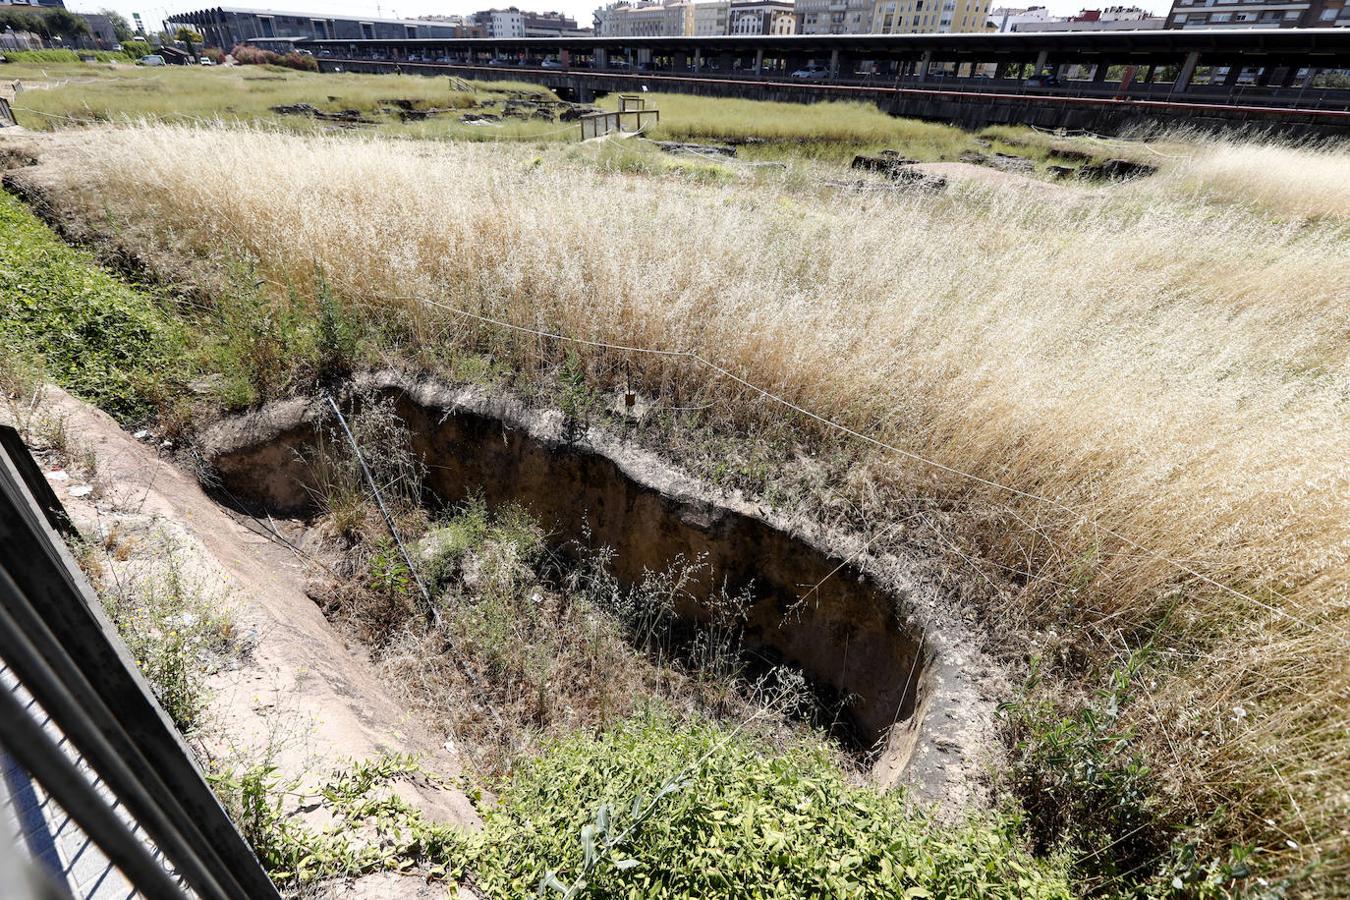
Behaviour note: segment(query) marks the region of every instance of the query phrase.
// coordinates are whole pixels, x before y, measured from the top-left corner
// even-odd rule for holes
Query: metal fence
[[[137,670],[65,543],[77,532],[15,430],[0,426],[0,724],[4,836],[0,835],[0,891],[5,898],[92,897],[203,898],[207,900],[270,900],[280,895],[210,789],[193,756]]]

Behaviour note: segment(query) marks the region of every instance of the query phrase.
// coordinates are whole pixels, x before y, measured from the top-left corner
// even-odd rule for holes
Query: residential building
[[[1102,9],[1084,9],[1077,15],[1058,20],[1019,23],[1013,30],[1018,32],[1087,31],[1113,31],[1162,29],[1166,23],[1166,17],[1154,15],[1148,11],[1138,7],[1115,6]]]
[[[462,27],[449,22],[323,15],[250,8],[216,7],[167,16],[165,21],[170,27],[187,26],[202,34],[207,46],[228,50],[235,45],[257,39],[290,39],[307,38],[344,40],[457,37],[456,29]]]
[[[796,15],[793,0],[744,0],[744,2],[731,2],[725,34],[738,35],[790,35],[796,33]]]
[[[797,28],[798,33],[807,35],[824,34],[858,34],[872,31],[876,0],[797,0],[796,7],[798,19]],[[928,0],[930,4],[942,0]]]
[[[0,6],[27,6],[47,8],[65,8],[64,0],[0,0]]]
[[[989,13],[988,20],[993,30],[1002,33],[1018,31],[1019,26],[1026,24],[1055,22],[1059,21],[1058,17],[1051,16],[1047,8],[1043,6],[1034,6],[1026,8],[1012,8],[1002,7],[994,9]]]
[[[1226,0],[1218,3],[1213,0],[1175,0],[1166,20],[1167,28],[1211,28],[1234,29],[1350,26],[1350,6],[1343,0]]]
[[[693,34],[694,24],[694,4],[681,0],[638,0],[634,2],[618,1],[595,11],[595,36],[610,37],[647,37],[676,36]]]
[[[875,0],[870,28],[863,30],[880,34],[967,33],[988,31],[989,0]]]

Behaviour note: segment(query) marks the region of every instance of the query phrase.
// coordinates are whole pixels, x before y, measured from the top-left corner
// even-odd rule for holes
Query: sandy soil
[[[110,416],[48,386],[41,414],[64,419],[73,444],[91,449],[97,455],[97,474],[92,483],[78,472],[45,466],[50,483],[84,535],[98,541],[115,529],[120,544],[134,548],[120,565],[153,564],[153,557],[171,547],[196,583],[230,606],[248,652],[236,667],[212,676],[213,693],[201,742],[211,754],[256,763],[269,750],[282,771],[313,784],[342,762],[389,752],[418,754],[427,770],[448,779],[459,774],[461,762],[384,690],[360,648],[346,644],[304,592],[305,571],[294,552],[266,534],[264,526],[214,504],[193,479],[170,462],[151,436],[135,437],[123,431]],[[475,826],[478,820],[467,798],[460,791],[420,785],[399,791],[433,820]],[[447,888],[395,876],[376,876],[331,888],[341,897],[445,897]]]

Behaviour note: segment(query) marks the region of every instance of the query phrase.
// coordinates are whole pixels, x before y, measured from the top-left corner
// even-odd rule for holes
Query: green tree
[[[135,38],[136,33],[124,15],[114,10],[105,8],[98,12],[109,19],[118,42],[123,44]]]

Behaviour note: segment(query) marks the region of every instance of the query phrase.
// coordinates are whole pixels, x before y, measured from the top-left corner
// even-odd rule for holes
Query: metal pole
[[[384,503],[380,492],[366,463],[358,445],[341,411],[331,396],[325,393],[325,398],[336,417],[354,453],[367,484],[389,531],[423,597],[427,615],[436,626],[440,626],[440,615],[432,601],[429,592],[415,566]]]

